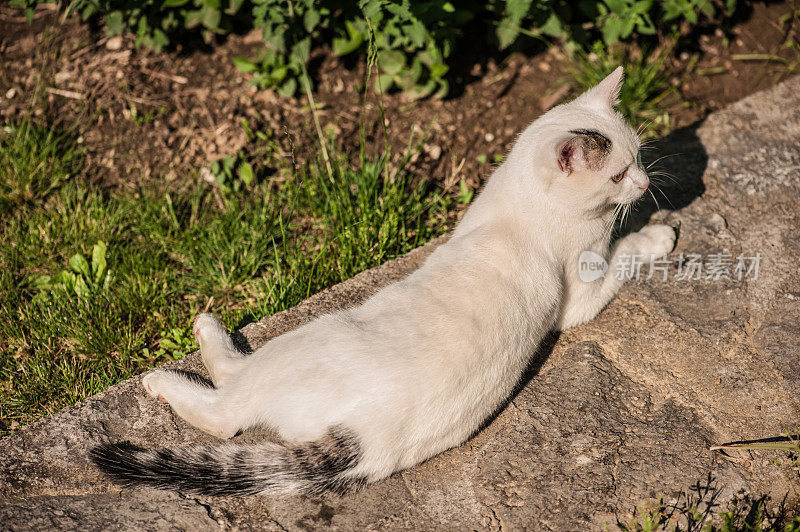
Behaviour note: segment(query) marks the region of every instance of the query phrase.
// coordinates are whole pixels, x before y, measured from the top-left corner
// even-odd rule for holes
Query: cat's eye
[[[625,176],[627,171],[627,167],[626,169],[619,173],[611,177],[611,180],[615,183],[619,183]]]

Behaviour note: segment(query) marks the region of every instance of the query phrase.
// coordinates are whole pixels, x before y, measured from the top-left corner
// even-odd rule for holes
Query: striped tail
[[[240,445],[229,443],[218,445],[202,445],[151,450],[139,448],[128,444],[103,444],[90,450],[90,458],[99,468],[116,481],[127,486],[141,485],[190,493],[210,495],[283,494],[316,494],[331,490],[341,494],[356,490],[366,484],[366,478],[353,476],[351,472],[361,458],[360,444],[353,432],[342,427],[332,427],[323,438],[314,442],[287,446],[271,443]]]

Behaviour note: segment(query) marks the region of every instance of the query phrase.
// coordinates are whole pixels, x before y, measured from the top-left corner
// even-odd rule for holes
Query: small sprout
[[[96,294],[107,292],[113,277],[112,272],[107,269],[106,253],[107,247],[104,242],[98,241],[93,248],[91,258],[91,263],[80,253],[73,255],[68,262],[70,270],[63,270],[52,277],[45,275],[39,276],[31,280],[29,285],[32,289],[43,292],[59,289],[63,290],[70,295],[76,295],[81,298],[86,298]]]
[[[464,179],[461,179],[459,183],[459,204],[465,205],[469,204],[472,200],[474,196],[474,190],[468,185]]]

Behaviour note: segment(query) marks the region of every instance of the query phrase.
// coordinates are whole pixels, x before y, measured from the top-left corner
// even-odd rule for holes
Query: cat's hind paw
[[[209,313],[201,313],[196,317],[193,327],[193,333],[198,344],[214,335],[226,335],[227,333],[222,325],[214,315]]]
[[[164,371],[154,371],[142,377],[142,385],[150,396],[158,399],[166,403],[166,401],[162,395],[163,387],[165,383],[165,377],[168,377]]]

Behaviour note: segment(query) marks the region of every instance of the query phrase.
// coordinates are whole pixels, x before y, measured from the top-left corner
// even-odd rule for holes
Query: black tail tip
[[[145,450],[128,442],[122,442],[120,443],[104,443],[96,446],[89,451],[89,457],[96,467],[116,481],[126,484],[133,484],[137,483],[138,477],[136,473],[140,468],[141,464],[137,457]]]

